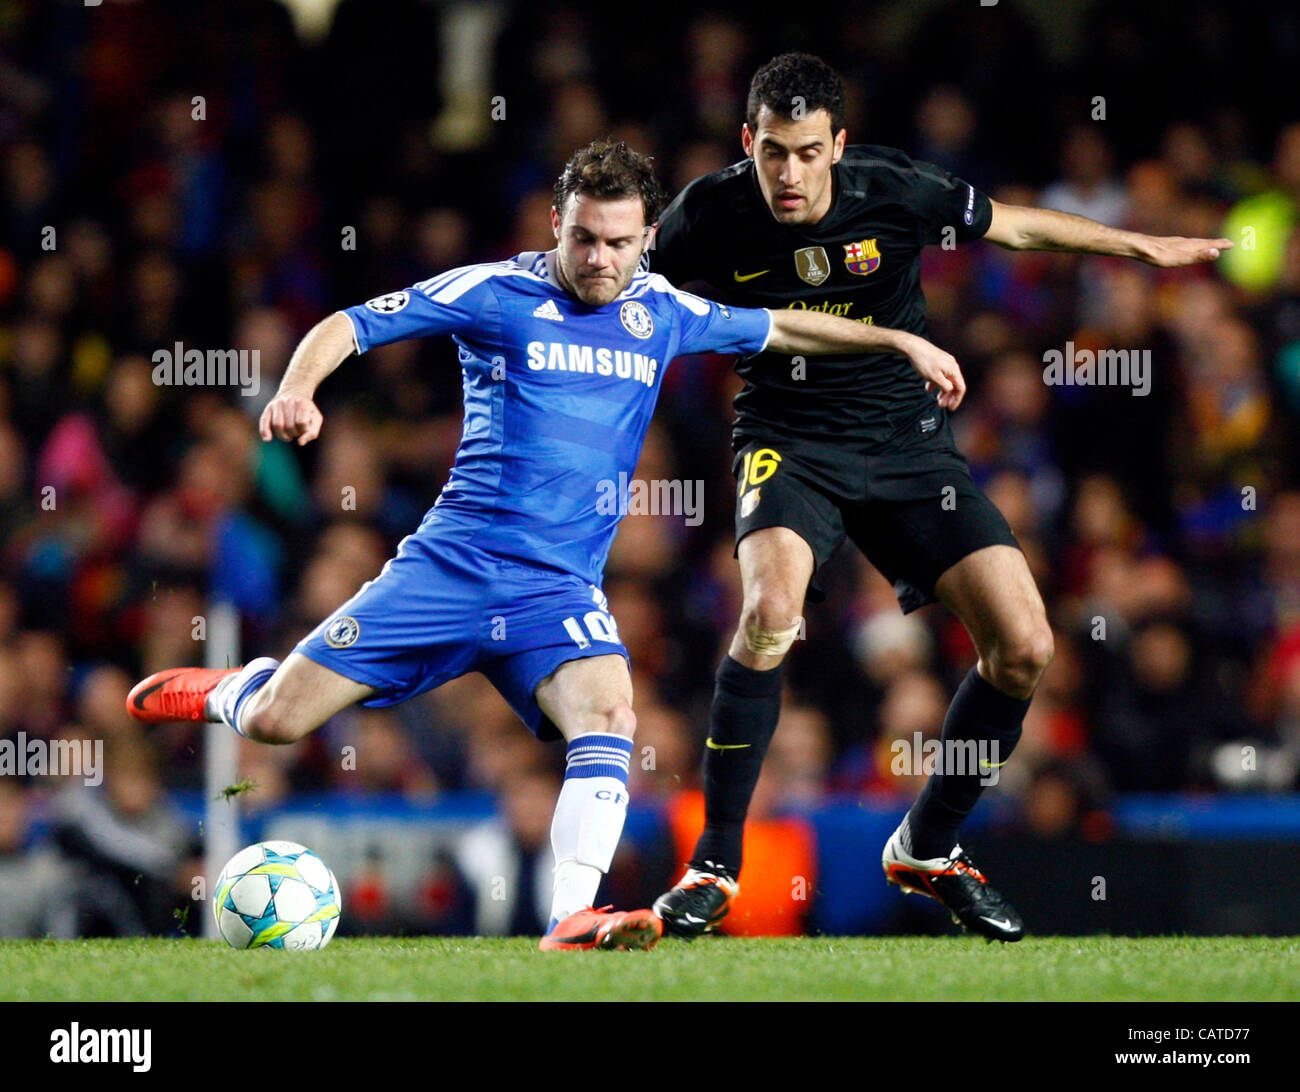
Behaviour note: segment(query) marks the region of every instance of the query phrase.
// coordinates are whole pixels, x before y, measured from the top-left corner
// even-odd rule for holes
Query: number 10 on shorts
[[[576,617],[569,617],[563,620],[564,629],[581,649],[591,647],[592,640],[615,643],[619,641],[616,624],[612,616],[602,611],[594,610],[584,614],[581,625]]]

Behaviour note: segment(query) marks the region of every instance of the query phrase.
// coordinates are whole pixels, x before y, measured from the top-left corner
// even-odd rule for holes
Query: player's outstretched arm
[[[1173,267],[1214,260],[1234,245],[1229,239],[1198,239],[1179,237],[1159,237],[1113,228],[1080,216],[1044,209],[1007,205],[993,201],[990,227],[983,238],[1009,249],[1022,250],[1050,250],[1130,257],[1158,266]]]
[[[767,351],[794,355],[859,354],[867,352],[895,352],[907,357],[915,369],[926,381],[927,389],[939,389],[938,402],[944,409],[955,410],[960,404],[966,391],[966,385],[957,360],[925,339],[907,332],[811,311],[772,310],[772,333],[766,347]]]
[[[336,312],[313,327],[296,348],[275,396],[263,411],[259,425],[260,436],[266,441],[276,438],[288,441],[296,440],[301,447],[318,437],[324,418],[312,399],[319,385],[355,348],[352,324],[344,314]]]

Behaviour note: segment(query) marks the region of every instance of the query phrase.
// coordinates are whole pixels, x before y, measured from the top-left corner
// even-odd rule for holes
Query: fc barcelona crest
[[[824,248],[820,246],[800,248],[793,253],[798,276],[805,282],[815,286],[822,284],[830,275],[829,258]]]
[[[881,257],[877,244],[877,240],[873,238],[844,245],[846,267],[850,273],[865,276],[875,271],[880,265]]]

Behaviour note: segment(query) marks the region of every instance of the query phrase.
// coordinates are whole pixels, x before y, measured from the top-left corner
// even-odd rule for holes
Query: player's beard
[[[780,203],[779,196],[783,188],[778,184],[768,199],[769,209],[776,220],[783,225],[794,226],[810,223],[814,215],[814,207],[826,197],[827,189],[831,184],[829,173],[815,197],[806,190],[797,193],[803,200],[792,209],[786,209]],[[824,216],[831,203],[827,199],[825,208],[817,218]]]
[[[581,283],[582,289],[579,293],[579,298],[589,305],[600,306],[607,304],[617,297],[626,288],[626,282],[621,283],[613,278],[600,277],[602,278],[584,278]]]
[[[636,263],[624,274],[620,274],[616,271],[597,277],[574,275],[561,261],[560,266],[569,291],[582,302],[590,306],[602,306],[611,302],[625,290],[636,270]]]
[[[812,203],[805,194],[800,194],[803,200],[791,210],[782,206],[775,196],[769,203],[769,207],[774,217],[779,222],[786,225],[799,225],[807,222],[812,213]]]

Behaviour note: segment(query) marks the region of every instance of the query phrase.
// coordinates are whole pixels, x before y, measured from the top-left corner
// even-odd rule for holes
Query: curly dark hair
[[[607,138],[590,142],[571,156],[555,185],[555,208],[563,214],[569,196],[580,192],[605,198],[637,196],[641,198],[646,225],[653,224],[665,203],[667,196],[653,170],[652,157],[638,153],[622,141]]]
[[[801,52],[789,52],[774,57],[758,69],[751,82],[746,107],[746,120],[751,132],[757,131],[757,117],[761,107],[766,106],[777,116],[790,119],[798,105],[806,115],[822,109],[830,115],[833,134],[844,128],[844,92],[840,77],[829,65],[814,55]]]

